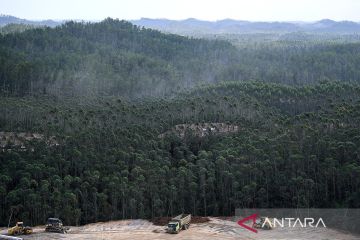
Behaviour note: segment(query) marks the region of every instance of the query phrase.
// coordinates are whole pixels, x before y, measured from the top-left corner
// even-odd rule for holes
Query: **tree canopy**
[[[59,145],[51,145],[44,139],[28,141],[24,150],[9,142],[0,153],[0,191],[1,197],[0,220],[2,225],[6,224],[11,209],[15,209],[15,218],[41,225],[48,216],[62,217],[67,224],[78,224],[115,219],[134,218],[149,218],[157,216],[170,216],[180,212],[187,212],[197,215],[231,215],[237,207],[359,207],[360,172],[359,159],[360,136],[358,131],[360,121],[360,85],[337,82],[323,82],[314,86],[296,87],[258,82],[238,83],[229,82],[186,92],[172,99],[151,99],[138,102],[127,101],[116,97],[90,99],[35,97],[2,97],[0,103],[0,128],[7,132],[42,132],[48,137],[54,136]],[[198,124],[219,122],[239,126],[238,132],[200,136],[189,132],[182,137],[174,134],[158,137],[177,124]]]

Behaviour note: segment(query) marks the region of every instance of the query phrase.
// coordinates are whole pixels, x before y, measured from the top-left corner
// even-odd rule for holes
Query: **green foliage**
[[[68,22],[56,28],[38,28],[22,32],[0,36],[0,89],[3,94],[10,95],[35,95],[40,94],[63,95],[119,95],[131,98],[135,98],[143,96],[157,96],[166,94],[180,88],[213,79],[216,71],[225,67],[226,60],[234,49],[232,45],[224,41],[213,41],[198,39],[192,39],[171,34],[163,34],[155,30],[140,28],[128,22],[108,19],[98,23],[88,23]]]
[[[17,97],[2,97],[0,103],[0,129],[4,131],[27,132],[37,132],[56,137],[59,146],[50,146],[43,140],[27,142],[27,152],[12,146],[0,151],[0,225],[6,225],[12,207],[15,218],[34,224],[42,224],[49,216],[60,217],[68,224],[82,224],[91,222],[130,218],[150,218],[155,216],[174,215],[180,212],[189,212],[196,215],[231,215],[237,207],[359,207],[360,171],[359,159],[360,139],[360,85],[337,82],[323,82],[314,86],[296,87],[258,82],[230,83],[203,87],[170,99],[150,99],[137,102],[130,102],[114,97],[91,98]],[[199,137],[189,134],[183,138],[173,135],[161,138],[160,134],[181,123],[199,124],[203,122],[222,122],[238,125],[241,130],[237,133]]]
[[[189,212],[195,215],[231,215],[237,207],[359,207],[360,171],[359,161],[360,137],[360,98],[359,41],[310,39],[298,33],[267,42],[263,35],[253,41],[230,39],[236,47],[225,41],[188,38],[137,27],[130,23],[109,18],[99,23],[70,22],[54,28],[38,28],[0,35],[0,132],[39,133],[46,137],[25,141],[22,147],[17,139],[0,139],[0,225],[6,225],[11,211],[15,220],[22,220],[34,225],[43,224],[47,217],[60,217],[68,224],[78,224],[115,219],[146,218]],[[203,126],[209,123],[222,123],[226,126],[236,125],[240,129],[237,133],[209,134],[202,138],[188,130],[183,137],[169,133],[177,125]]]
[[[247,81],[252,80],[281,83],[292,85],[302,85],[318,83],[322,81],[335,80],[350,82],[360,82],[360,71],[358,67],[360,63],[360,44],[358,35],[311,34],[296,33],[278,34],[249,34],[208,36],[211,40],[184,37],[172,34],[165,34],[155,30],[141,28],[128,22],[109,18],[97,23],[69,22],[54,28],[44,27],[6,34],[0,36],[0,94],[7,96],[43,95],[62,96],[121,96],[128,99],[156,96],[174,96],[179,90],[191,88],[198,85],[228,81]]]
[[[4,26],[0,27],[0,34],[4,34],[3,35],[11,33],[16,33],[25,31],[31,29],[38,28],[42,28],[42,26],[37,26],[26,24],[18,24],[12,23]]]

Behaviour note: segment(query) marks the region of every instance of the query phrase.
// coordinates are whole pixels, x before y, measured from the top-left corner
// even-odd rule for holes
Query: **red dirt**
[[[151,221],[154,225],[159,226],[163,226],[168,224],[168,223],[171,219],[171,217],[156,217],[151,220]]]
[[[154,225],[159,226],[163,226],[168,224],[168,222],[173,218],[169,217],[156,217],[151,220],[151,221]],[[198,216],[192,216],[191,219],[191,223],[205,223],[210,221],[210,218],[206,217]]]
[[[208,217],[196,216],[192,216],[191,221],[191,223],[205,223],[210,221],[210,218]]]
[[[228,216],[219,216],[215,218],[217,218],[223,220],[233,221],[234,219],[234,217]]]

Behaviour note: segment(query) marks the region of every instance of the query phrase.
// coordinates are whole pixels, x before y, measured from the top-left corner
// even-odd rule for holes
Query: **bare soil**
[[[156,217],[151,220],[152,223],[157,226],[163,226],[167,225],[167,224],[171,219],[171,217]],[[199,223],[203,223],[211,221],[209,217],[196,216],[192,216],[191,219],[191,224]]]
[[[44,226],[39,226],[34,228],[34,233],[27,236],[21,236],[26,240],[36,240],[65,239],[81,240],[79,239],[100,240],[110,239],[121,240],[149,240],[153,239],[160,240],[167,239],[190,240],[216,240],[214,239],[225,240],[271,239],[278,240],[287,239],[331,240],[337,239],[342,240],[351,240],[360,239],[360,236],[350,234],[341,232],[327,228],[275,228],[271,230],[260,230],[256,234],[239,226],[235,221],[218,218],[212,218],[203,223],[193,223],[188,230],[181,231],[179,234],[169,234],[165,232],[165,226],[158,226],[146,220],[127,220],[95,223],[77,227],[71,227],[67,234],[51,233],[44,232]],[[6,229],[2,229],[1,234],[6,233]]]

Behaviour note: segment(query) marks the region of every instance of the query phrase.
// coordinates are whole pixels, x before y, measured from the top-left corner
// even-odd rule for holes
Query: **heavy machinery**
[[[268,230],[271,230],[272,228],[271,223],[268,221],[265,222],[266,219],[270,219],[265,217],[260,217],[260,219],[257,219],[253,224],[253,228]]]
[[[181,230],[185,230],[189,228],[191,220],[191,214],[181,214],[177,216],[171,219],[172,220],[168,223],[167,230],[168,233],[179,233]]]
[[[24,226],[24,223],[22,222],[17,222],[15,226],[11,228],[8,229],[8,234],[11,235],[22,235],[31,234],[33,232],[32,228],[28,226]]]
[[[66,233],[68,229],[64,227],[62,221],[60,219],[56,218],[48,218],[45,229],[46,232],[53,232],[62,233]]]

